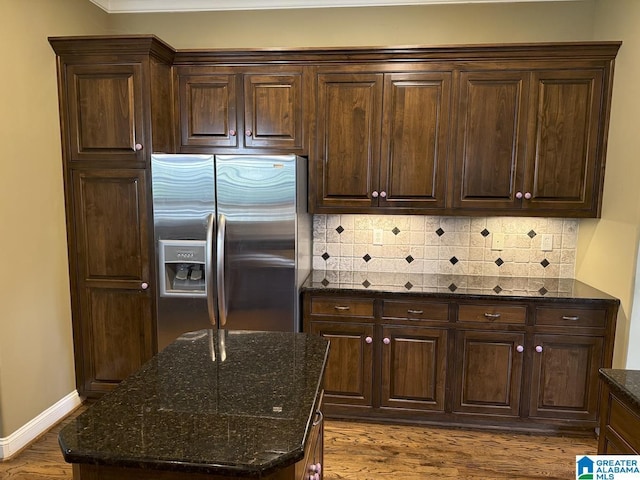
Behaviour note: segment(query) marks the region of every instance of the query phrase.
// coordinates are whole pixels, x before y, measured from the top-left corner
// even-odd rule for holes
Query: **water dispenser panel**
[[[206,242],[202,240],[159,240],[159,261],[160,295],[168,297],[176,296],[187,297],[206,297],[205,263],[206,259]]]

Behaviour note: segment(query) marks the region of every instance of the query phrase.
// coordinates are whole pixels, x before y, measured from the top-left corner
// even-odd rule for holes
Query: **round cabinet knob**
[[[314,464],[312,464],[308,466],[308,469],[309,473],[316,473],[316,465]]]
[[[373,341],[372,337],[368,336],[365,338],[365,342],[368,344],[371,344]]]
[[[134,147],[136,151],[139,151],[143,149],[143,145],[138,143],[136,143]]]
[[[516,351],[520,353],[522,353],[524,351],[524,347],[522,345],[518,345],[516,348]]]
[[[314,480],[320,480],[320,476],[319,473],[315,473],[313,479]]]
[[[387,197],[387,193],[385,191],[381,191],[380,193],[380,197],[385,198]]]
[[[373,198],[377,198],[379,195],[380,194],[376,191],[373,191],[371,194],[371,195]]]
[[[321,463],[317,463],[316,466],[316,471],[319,475],[320,474],[322,470],[322,466]]]
[[[252,136],[252,131],[250,130],[246,130],[245,132],[245,136],[250,137]]]
[[[518,199],[522,199],[523,197],[523,196],[522,192],[517,192],[515,195],[516,198]]]
[[[149,286],[149,284],[145,282],[141,283],[141,289],[143,290],[147,290]]]
[[[541,353],[543,351],[543,347],[539,345],[535,347],[535,351],[539,353]]]
[[[234,130],[230,130],[229,133],[229,135],[233,137],[236,136],[237,132]]]
[[[389,345],[391,342],[390,338],[385,337],[383,340],[383,342],[385,345]]]
[[[532,194],[530,192],[527,192],[524,194],[524,198],[528,200],[532,198]]]

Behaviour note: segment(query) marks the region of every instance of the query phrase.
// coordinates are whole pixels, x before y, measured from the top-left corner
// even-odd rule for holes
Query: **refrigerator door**
[[[296,168],[299,158],[294,155],[274,156],[241,156],[221,155],[215,157],[218,222],[226,226],[223,232],[218,231],[218,279],[224,279],[224,286],[218,286],[218,310],[220,314],[220,327],[231,330],[254,330],[295,331],[299,330],[297,318],[298,293],[296,267]]]
[[[191,155],[153,154],[151,160],[154,227],[158,281],[157,296],[157,343],[160,350],[186,332],[210,328],[215,321],[215,310],[214,233],[216,228],[214,162],[214,155]]]

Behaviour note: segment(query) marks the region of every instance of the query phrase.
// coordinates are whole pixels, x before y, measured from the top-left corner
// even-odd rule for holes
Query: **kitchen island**
[[[599,373],[603,389],[601,407],[600,431],[598,449],[598,454],[603,455],[619,454],[628,455],[640,455],[640,370],[610,369],[601,369]]]
[[[149,479],[202,479],[217,480],[247,478],[278,480],[320,477],[322,458],[322,416],[320,412],[323,374],[328,352],[328,341],[319,337],[293,333],[201,330],[183,335],[154,357],[140,369],[63,428],[58,438],[65,460],[73,465],[74,480]]]

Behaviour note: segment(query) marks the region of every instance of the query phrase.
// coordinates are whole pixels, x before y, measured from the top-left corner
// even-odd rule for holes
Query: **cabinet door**
[[[380,154],[381,115],[383,82],[383,74],[331,74],[319,73],[318,78],[317,140],[316,202],[319,207],[369,207],[377,203],[379,170]]]
[[[294,74],[265,75],[249,74],[244,74],[244,143],[247,148],[269,148],[298,149],[302,148],[303,126],[302,87],[302,72]]]
[[[67,144],[70,160],[143,161],[144,133],[142,83],[142,65],[137,63],[106,65],[66,65],[66,103],[63,109],[68,117],[69,127]]]
[[[221,74],[206,73],[198,74],[177,70],[177,93],[180,128],[180,147],[202,146],[217,147],[238,147],[239,143],[237,112],[237,76],[233,74]]]
[[[295,480],[309,480],[313,479],[315,474],[319,472],[319,479],[322,478],[323,463],[324,431],[324,422],[322,414],[319,409],[314,416],[314,417],[305,447],[305,453],[304,460],[299,462],[295,466]]]
[[[536,209],[567,210],[568,215],[577,211],[597,213],[597,197],[599,193],[601,177],[601,150],[604,146],[598,141],[602,136],[603,71],[599,69],[569,70],[533,72],[533,84],[531,99],[532,130],[529,140],[525,188],[532,198],[523,202],[523,208]]]
[[[397,408],[444,411],[447,337],[447,329],[423,327],[382,326],[382,341],[381,406]]]
[[[372,406],[373,370],[373,324],[311,321],[311,334],[321,335],[330,341],[330,351],[325,371],[323,387],[325,405],[334,404],[343,404],[363,406]]]
[[[123,170],[77,170],[72,173],[74,219],[73,242],[72,265],[76,266],[75,278],[79,297],[74,303],[78,309],[74,313],[74,322],[78,327],[75,348],[79,354],[78,385],[83,394],[98,393],[112,389],[121,380],[138,369],[153,353],[152,322],[153,302],[148,283],[150,275],[146,201],[146,176],[144,170]]]
[[[596,420],[599,398],[598,370],[601,366],[603,351],[603,338],[571,335],[536,335],[534,340],[536,351],[534,355],[531,388],[530,416],[537,417],[583,420]]]
[[[457,375],[453,411],[457,413],[472,413],[508,416],[518,416],[520,412],[520,403],[523,368],[523,349],[524,333],[472,331],[461,330],[457,332],[456,351],[457,360],[456,369]]]
[[[435,72],[433,73],[397,73],[385,75],[384,87],[383,122],[381,154],[379,205],[393,207],[428,208],[445,207],[446,170],[449,147],[451,76],[450,72]]]
[[[460,89],[458,109],[453,198],[453,207],[459,207],[476,209],[509,208],[519,207],[520,201],[516,195],[521,188],[524,171],[529,74],[525,71],[464,71],[460,73],[459,85]]]

